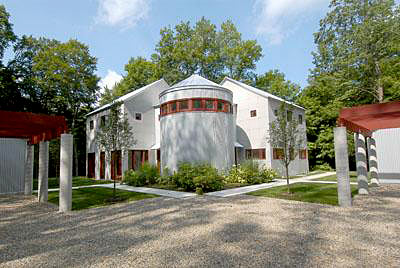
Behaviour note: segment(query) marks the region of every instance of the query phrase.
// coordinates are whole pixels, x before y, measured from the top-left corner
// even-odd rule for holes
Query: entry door
[[[114,180],[120,180],[121,178],[122,173],[121,156],[121,151],[120,150],[112,152],[111,167],[111,178]]]
[[[105,152],[101,152],[100,155],[100,179],[105,179]]]
[[[94,178],[95,176],[95,153],[88,153],[88,172],[87,177],[90,178]]]

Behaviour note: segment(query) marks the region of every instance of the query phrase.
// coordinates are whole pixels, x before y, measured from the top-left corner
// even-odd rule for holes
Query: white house
[[[109,105],[102,106],[87,115],[87,175],[96,179],[113,178],[120,176],[126,169],[136,169],[143,163],[147,161],[157,166],[161,169],[167,168],[171,171],[175,171],[179,162],[208,162],[221,170],[228,170],[233,164],[237,164],[248,159],[253,159],[259,161],[267,167],[271,167],[282,173],[283,168],[278,159],[280,155],[280,149],[271,147],[266,138],[269,124],[275,118],[275,114],[284,100],[266,92],[229,78],[225,78],[219,85],[198,75],[192,76],[171,87],[162,79],[123,96],[117,100],[123,102],[123,108],[133,129],[136,141],[127,152],[116,151],[112,153],[111,163],[106,163],[105,153],[100,151],[95,142],[95,134],[102,121],[106,120]],[[308,162],[306,144],[290,166],[291,175],[308,172]],[[305,114],[304,108],[292,104],[294,108],[291,120],[297,120],[300,127],[305,127]]]

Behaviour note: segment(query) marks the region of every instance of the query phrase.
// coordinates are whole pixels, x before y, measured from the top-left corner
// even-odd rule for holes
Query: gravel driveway
[[[379,187],[370,196],[356,198],[353,208],[345,209],[330,206],[258,197],[240,196],[229,198],[220,198],[208,196],[181,200],[166,198],[157,198],[64,214],[58,213],[55,207],[48,205],[38,205],[35,200],[12,196],[0,196],[0,267],[66,267],[70,266],[87,267],[157,267],[192,266],[227,267],[236,266],[259,267],[293,266],[304,267],[400,267],[400,185]]]

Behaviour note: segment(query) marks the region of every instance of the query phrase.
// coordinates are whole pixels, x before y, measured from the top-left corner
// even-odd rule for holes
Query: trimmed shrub
[[[223,188],[223,177],[219,174],[217,169],[208,164],[203,164],[195,165],[188,163],[180,163],[178,167],[178,171],[174,173],[171,177],[171,181],[178,187],[182,188],[186,191],[194,191],[198,188],[201,188],[203,192],[219,190]]]
[[[225,178],[225,183],[242,183],[253,184],[266,183],[272,181],[278,175],[274,170],[269,168],[265,168],[255,161],[247,161],[239,165],[233,167]]]
[[[151,184],[155,184],[158,180],[159,176],[159,173],[157,167],[152,165],[148,163],[144,163],[137,171],[131,170],[126,171],[124,174],[124,180],[123,182],[131,186],[137,186],[135,187],[142,186]]]

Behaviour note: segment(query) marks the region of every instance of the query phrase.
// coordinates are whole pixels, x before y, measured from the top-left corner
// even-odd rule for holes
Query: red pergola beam
[[[350,131],[355,132],[360,132],[368,136],[375,130],[381,129],[392,128],[400,128],[400,100],[395,102],[391,102],[358,106],[350,108],[343,108],[340,112],[338,120],[338,125],[342,126],[346,126]]]
[[[30,113],[20,112],[0,111],[0,137],[15,138],[22,138],[29,139],[30,144],[36,144],[42,141],[48,141],[52,139],[60,137],[61,133],[66,133],[68,130],[64,116],[59,116],[43,115]]]

